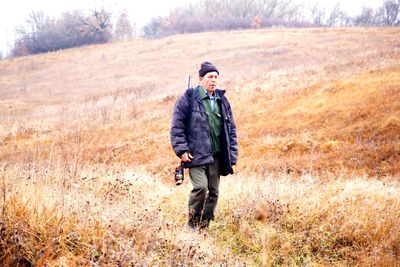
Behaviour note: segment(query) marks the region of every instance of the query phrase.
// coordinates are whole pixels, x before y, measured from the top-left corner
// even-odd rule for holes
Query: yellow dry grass
[[[390,266],[398,263],[400,252],[399,203],[400,143],[400,50],[399,29],[275,29],[177,35],[158,40],[135,40],[0,61],[0,143],[1,173],[0,262],[4,265],[37,265],[60,266],[91,265],[271,265],[373,265]],[[172,110],[178,95],[184,91],[188,73],[195,77],[199,62],[206,60],[214,62],[221,69],[221,87],[227,88],[238,128],[240,155],[235,175],[222,179],[221,194],[216,220],[207,232],[193,233],[185,228],[189,182],[178,188],[172,186],[172,172],[177,161],[169,145],[169,128]]]
[[[9,178],[13,171],[22,176],[15,182],[6,183],[7,199],[2,221],[1,260],[4,265],[29,264],[54,266],[99,265],[190,265],[195,266],[214,265],[243,266],[310,265],[329,266],[333,265],[394,266],[398,260],[399,248],[400,185],[396,182],[372,180],[364,177],[354,177],[350,179],[323,177],[331,181],[321,182],[321,178],[305,175],[296,180],[289,176],[269,176],[265,177],[236,175],[222,180],[220,201],[215,220],[207,231],[192,232],[185,227],[187,193],[191,189],[187,181],[182,187],[174,188],[141,171],[135,172],[124,170],[113,171],[97,168],[87,172],[79,179],[73,181],[64,179],[68,174],[49,174],[36,172],[33,178],[22,169],[13,168],[4,173]]]

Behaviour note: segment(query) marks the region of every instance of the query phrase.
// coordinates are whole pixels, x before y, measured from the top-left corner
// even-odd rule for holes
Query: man
[[[217,82],[219,75],[218,69],[212,64],[208,62],[202,62],[199,72],[199,85],[194,88],[189,88],[178,100],[174,109],[170,135],[172,146],[176,155],[181,158],[185,168],[189,168],[190,180],[193,186],[189,199],[189,218],[188,225],[192,228],[198,227],[203,228],[208,227],[210,220],[214,220],[214,213],[218,200],[220,175],[225,176],[233,173],[232,165],[237,164],[238,150],[236,127],[229,102],[225,96],[225,90],[217,89]]]

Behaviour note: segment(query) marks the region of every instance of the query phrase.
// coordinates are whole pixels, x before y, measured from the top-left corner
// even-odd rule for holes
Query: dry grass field
[[[0,266],[75,266],[79,265],[110,266],[216,266],[344,266],[396,266],[400,260],[400,50],[400,29],[364,28],[321,29],[273,29],[178,35],[156,40],[131,40],[0,61]],[[195,233],[186,230],[187,202],[190,185],[187,178],[181,187],[174,187],[172,175],[177,160],[169,144],[169,129],[173,107],[178,96],[185,90],[188,75],[192,75],[195,84],[199,63],[206,60],[213,62],[221,71],[220,87],[225,88],[234,112],[239,138],[239,159],[234,175],[222,179],[216,219],[207,231]]]

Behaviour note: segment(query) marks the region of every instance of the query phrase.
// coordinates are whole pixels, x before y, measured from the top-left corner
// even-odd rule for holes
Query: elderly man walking
[[[190,180],[193,186],[189,199],[189,216],[188,225],[192,228],[203,228],[208,227],[210,220],[214,220],[214,214],[218,199],[219,191],[220,175],[225,176],[233,173],[232,166],[236,164],[238,156],[238,149],[236,127],[230,105],[225,95],[225,90],[217,89],[217,81],[219,77],[219,71],[214,65],[208,62],[202,62],[199,72],[199,85],[194,88],[189,88],[178,100],[174,109],[170,134],[171,144],[176,155],[181,158],[185,168],[189,168]]]

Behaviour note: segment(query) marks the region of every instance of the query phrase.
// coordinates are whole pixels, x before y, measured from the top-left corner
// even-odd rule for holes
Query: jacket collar
[[[216,88],[218,89],[215,89],[215,91],[220,98],[224,97],[224,95],[226,92],[226,90],[220,89]],[[199,85],[195,87],[195,91],[201,92],[200,91],[200,90],[204,90],[202,87],[202,86]],[[202,96],[200,93],[200,98],[202,98]],[[197,89],[201,89],[199,90]]]

